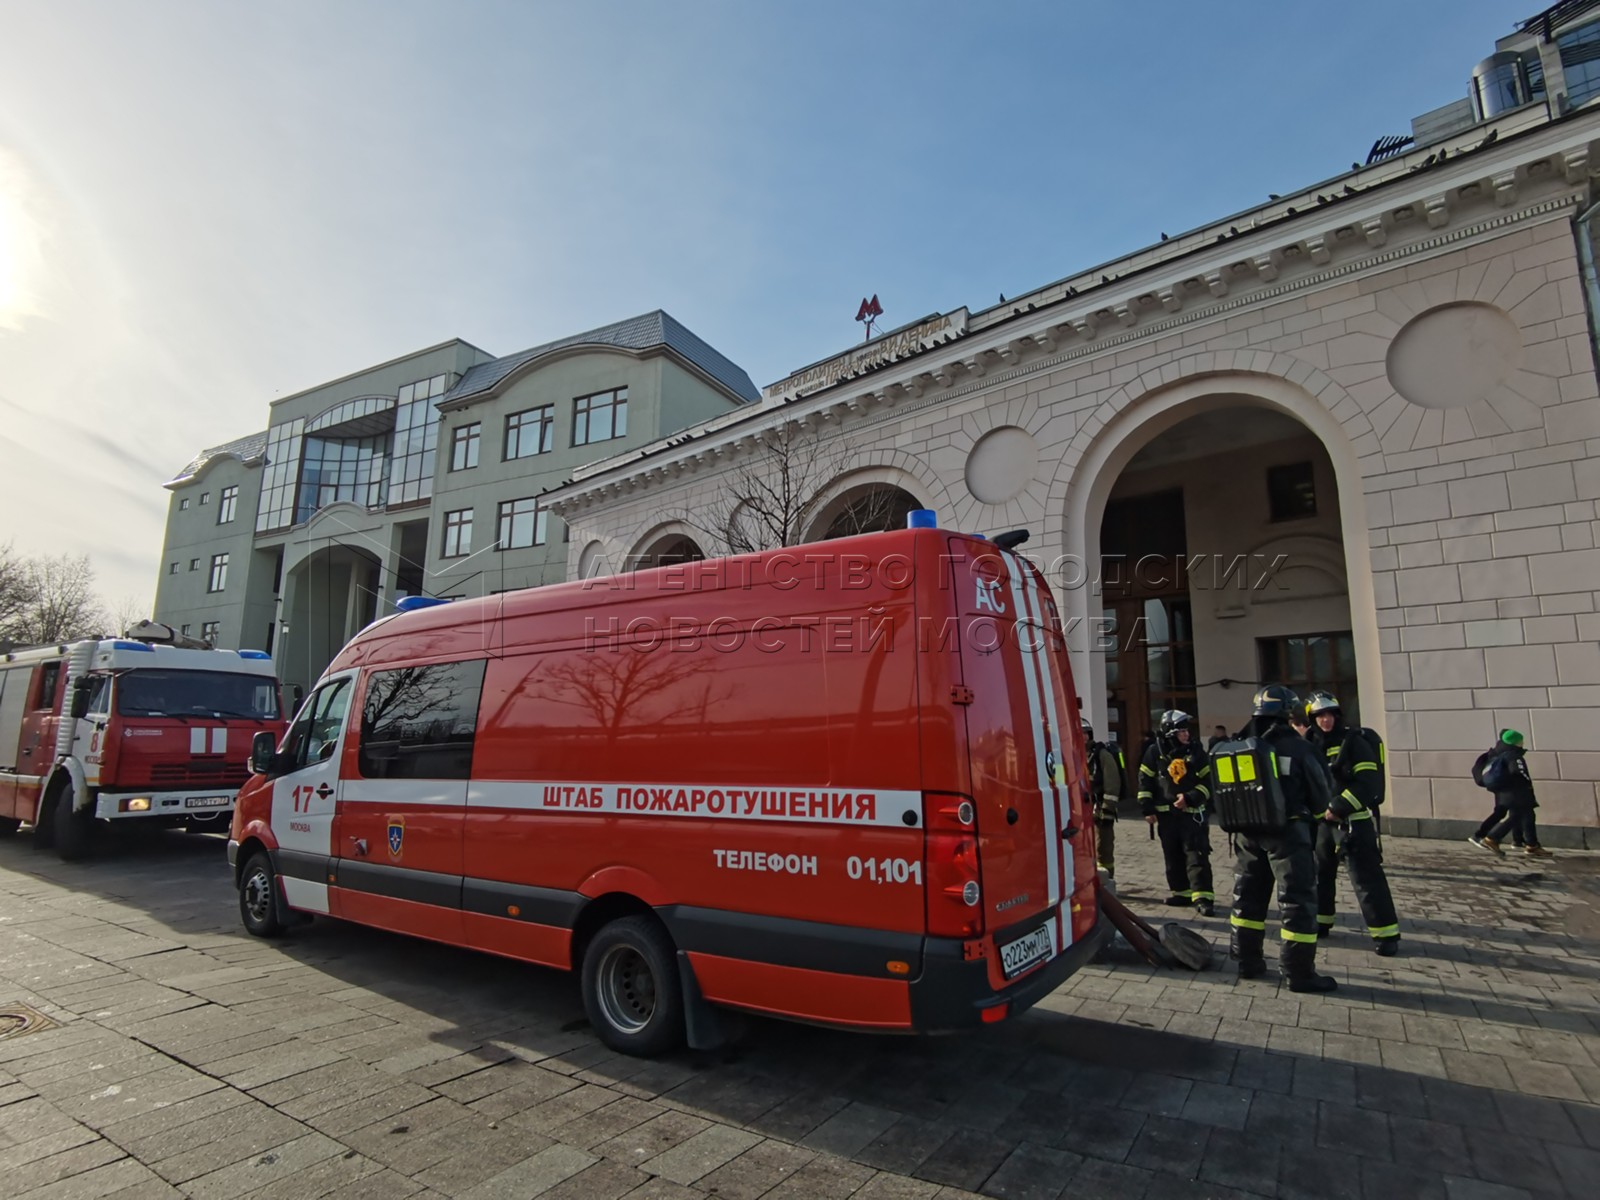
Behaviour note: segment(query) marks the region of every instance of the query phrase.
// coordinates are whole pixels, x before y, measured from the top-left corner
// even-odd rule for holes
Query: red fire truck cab
[[[186,648],[125,638],[87,641],[14,651],[0,658],[0,836],[12,836],[23,822],[34,824],[36,845],[52,845],[68,860],[86,855],[95,826],[167,824],[223,831],[238,788],[248,778],[247,759],[254,734],[283,732],[279,688],[270,657],[261,651]]]
[[[313,912],[579,972],[586,1008],[599,1037],[616,1049],[648,1055],[679,1043],[716,1044],[721,1006],[818,1023],[883,1031],[943,1031],[1003,1020],[1037,1001],[1093,955],[1101,939],[1086,773],[1061,623],[1043,578],[1024,558],[983,539],[922,527],[401,611],[368,627],[339,653],[276,748],[261,738],[234,815],[230,846],[246,928],[269,937]]]

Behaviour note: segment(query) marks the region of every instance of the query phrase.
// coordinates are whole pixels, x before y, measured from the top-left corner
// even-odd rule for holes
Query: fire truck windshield
[[[118,676],[115,688],[117,713],[124,716],[147,716],[233,718],[264,720],[276,719],[279,714],[276,682],[270,677],[222,672],[162,669],[137,669]]]

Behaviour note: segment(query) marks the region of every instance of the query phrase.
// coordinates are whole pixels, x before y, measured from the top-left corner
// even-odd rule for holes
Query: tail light
[[[928,794],[924,797],[927,929],[930,937],[969,938],[981,935],[984,927],[978,834],[973,802],[960,796]]]

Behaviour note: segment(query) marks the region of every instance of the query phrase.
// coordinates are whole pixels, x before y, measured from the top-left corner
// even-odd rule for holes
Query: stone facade
[[[571,525],[570,572],[613,570],[663,533],[662,514],[712,506],[760,431],[791,422],[851,451],[833,493],[873,480],[905,488],[950,526],[984,533],[1026,526],[1069,621],[1098,616],[1099,529],[1108,498],[1135,454],[1196,414],[1266,408],[1291,417],[1323,444],[1334,478],[1363,720],[1386,735],[1392,780],[1389,828],[1409,832],[1482,816],[1487,800],[1467,771],[1504,725],[1525,731],[1549,843],[1599,842],[1600,612],[1600,404],[1582,259],[1600,113],[1585,111],[1554,123],[1522,109],[1496,126],[1480,125],[1443,144],[1445,161],[1415,150],[962,318],[960,333],[805,394],[774,384],[760,408],[585,471],[548,501]],[[1105,704],[1104,664],[1089,638],[1072,643],[1074,671],[1094,716]],[[1250,689],[1219,702],[1216,720],[1237,719]]]

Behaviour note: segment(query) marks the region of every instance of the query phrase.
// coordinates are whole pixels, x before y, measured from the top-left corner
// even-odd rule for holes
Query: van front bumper
[[[990,985],[988,959],[964,960],[961,940],[926,938],[922,974],[909,985],[913,1028],[926,1032],[963,1029],[986,1023],[984,1013],[1008,1005],[1007,1016],[1015,1016],[1037,1003],[1095,957],[1110,933],[1109,923],[1102,913],[1094,928],[1041,968],[1021,977],[1016,983],[997,991]]]

